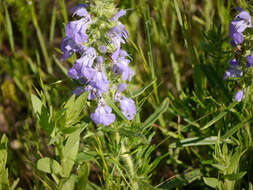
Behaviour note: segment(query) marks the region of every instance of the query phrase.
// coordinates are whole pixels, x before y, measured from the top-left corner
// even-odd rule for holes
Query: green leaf
[[[76,159],[78,163],[81,163],[91,161],[95,161],[97,156],[97,152],[95,151],[91,151],[87,152],[86,151],[82,152],[77,155],[77,159]]]
[[[142,125],[142,129],[143,131],[149,127],[155,122],[156,122],[163,113],[168,109],[169,103],[168,98],[166,98],[163,102],[161,106],[157,108],[153,114],[146,119]]]
[[[74,190],[75,186],[76,176],[75,175],[71,175],[70,178],[67,179],[63,184],[61,188],[61,190]]]
[[[148,183],[149,182],[138,180],[139,188],[139,190],[161,190],[163,189],[153,187],[153,186]]]
[[[13,34],[13,30],[10,16],[8,10],[6,6],[4,6],[5,8],[5,16],[7,28],[8,35],[11,49],[12,53],[15,53],[14,38]]]
[[[63,176],[66,177],[70,176],[71,171],[75,162],[79,147],[80,135],[80,131],[77,131],[69,136],[65,145],[62,151],[62,153],[63,157],[61,161],[63,170]]]
[[[225,133],[221,138],[222,139],[226,139],[230,137],[240,129],[244,127],[246,124],[250,124],[253,120],[249,120],[251,121],[247,121],[241,122],[234,126]]]
[[[101,188],[93,183],[89,182],[87,188],[87,190],[101,190]]]
[[[133,127],[123,126],[119,128],[118,131],[121,136],[132,137],[143,137],[143,135],[142,135],[139,127]]]
[[[135,98],[139,96],[144,93],[146,89],[147,89],[151,86],[153,85],[156,80],[155,78],[153,81],[152,79],[152,81],[147,84],[149,85],[147,85],[135,92],[131,95],[131,98]]]
[[[0,148],[7,148],[8,140],[7,136],[4,134],[3,135],[0,142]]]
[[[64,134],[71,134],[77,131],[83,130],[88,127],[88,123],[81,123],[83,124],[78,124],[74,126],[63,128],[62,131]]]
[[[45,157],[38,160],[37,165],[38,170],[43,171],[43,172],[52,174],[52,173],[56,174],[60,174],[62,170],[61,166],[60,165],[57,161],[52,159],[48,157]]]
[[[50,122],[50,115],[47,111],[45,107],[43,106],[41,110],[41,113],[39,117],[40,122],[39,120],[41,126],[45,131],[48,137],[49,136],[50,136],[54,128],[54,126],[52,122],[51,120]]]
[[[209,186],[213,188],[215,188],[219,187],[219,180],[217,178],[207,177],[203,177],[204,183]]]
[[[221,112],[215,117],[204,126],[201,130],[204,130],[208,128],[215,123],[224,117],[230,110],[231,109],[236,105],[238,104],[238,102],[234,102],[230,104],[225,110]]]
[[[35,114],[40,114],[41,113],[42,103],[41,101],[36,95],[32,94],[31,95],[32,106]]]
[[[68,76],[68,71],[67,70],[63,65],[56,57],[57,56],[53,55],[53,58],[56,64],[61,70],[65,75],[67,78]]]
[[[20,180],[19,178],[15,180],[12,185],[11,184],[10,190],[15,190],[15,189],[17,186]]]
[[[198,146],[209,145],[213,145],[217,143],[218,141],[218,136],[213,136],[209,137],[205,137],[207,138],[201,137],[197,137],[187,138],[177,142],[170,145],[171,148],[181,147]],[[232,141],[228,139],[223,139],[223,141],[220,141],[220,143],[224,142],[228,143],[232,143]]]
[[[224,176],[224,178],[228,179],[229,180],[234,181],[235,180],[236,181],[242,179],[244,176],[245,175],[247,174],[246,170],[245,172],[241,172],[234,174],[229,174]]]
[[[187,185],[198,179],[200,179],[201,175],[201,173],[200,169],[195,169],[191,171],[175,177],[170,180],[165,184],[160,187],[162,189],[167,190],[177,188],[179,188]]]
[[[88,182],[89,172],[89,168],[87,163],[85,163],[78,171],[78,175],[77,180],[78,178],[77,185],[77,189],[80,190],[86,190]]]
[[[1,149],[0,152],[0,171],[5,169],[6,164],[7,162],[7,150],[3,149]]]
[[[82,111],[86,106],[88,96],[88,92],[85,92],[77,98],[75,100],[75,95],[72,96],[69,100],[64,107],[66,110],[66,121],[67,125],[71,126],[79,121],[80,121],[80,114]]]
[[[173,53],[171,51],[170,55],[171,63],[173,70],[172,68],[174,76],[176,83],[177,90],[179,93],[182,89],[180,81],[180,73],[179,69],[180,71],[180,66],[178,62],[176,62],[175,58]]]
[[[227,173],[232,174],[230,173],[235,173],[237,170],[238,169],[240,160],[242,156],[247,150],[248,149],[243,150],[242,152],[238,150],[234,153],[230,161],[229,167],[226,169]]]

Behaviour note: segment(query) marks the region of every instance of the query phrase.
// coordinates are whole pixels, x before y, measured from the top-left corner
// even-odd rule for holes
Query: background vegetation
[[[241,103],[233,103],[235,88],[231,83],[221,80],[232,56],[232,52],[228,37],[228,26],[230,21],[236,14],[236,6],[252,11],[253,3],[248,1],[200,0],[116,0],[117,7],[128,10],[126,17],[121,20],[126,25],[130,35],[127,47],[132,59],[131,65],[135,71],[135,77],[131,87],[141,111],[138,116],[143,125],[120,131],[121,138],[126,141],[134,163],[134,178],[127,176],[128,171],[117,160],[117,145],[110,145],[110,137],[98,136],[91,139],[84,129],[81,133],[80,147],[84,151],[79,153],[74,163],[82,163],[82,169],[73,168],[72,172],[78,171],[88,177],[87,189],[97,189],[134,189],[126,185],[127,181],[136,180],[140,189],[210,189],[214,188],[225,189],[252,189],[253,178],[252,135],[251,123],[252,119],[252,98],[248,98]],[[53,163],[54,172],[50,169],[40,168],[38,160],[48,156],[59,161],[57,146],[52,144],[55,139],[47,135],[50,126],[59,125],[62,120],[60,113],[63,104],[69,100],[76,85],[66,74],[67,69],[71,67],[71,62],[61,62],[60,42],[65,35],[64,26],[70,17],[69,9],[80,1],[74,0],[5,0],[0,2],[0,140],[0,189],[57,189],[57,172],[58,165]],[[113,165],[121,168],[119,176],[112,175],[113,171],[103,171]],[[61,189],[71,189],[64,181]],[[39,100],[35,97],[40,97],[42,104],[38,109]],[[63,139],[63,144],[74,147]],[[75,102],[74,107],[81,103]],[[70,134],[69,130],[63,134]],[[39,112],[40,119],[37,118]]]

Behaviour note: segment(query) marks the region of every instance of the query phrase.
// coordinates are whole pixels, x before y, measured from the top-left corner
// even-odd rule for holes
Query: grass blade
[[[52,68],[51,61],[50,61],[46,46],[45,41],[39,26],[37,18],[35,11],[34,3],[33,1],[30,5],[31,14],[32,18],[33,24],[36,30],[38,39],[41,47],[42,51],[45,61],[47,67],[47,71],[51,74],[52,74]]]
[[[157,120],[158,120],[161,115],[167,110],[169,105],[169,101],[167,97],[163,102],[161,106],[157,108],[153,114],[145,120],[142,126],[143,129],[141,130],[143,131],[147,129],[149,127]]]
[[[197,146],[212,145],[217,144],[218,140],[218,136],[212,136],[208,137],[205,137],[207,138],[201,137],[195,137],[184,139],[178,142],[171,144],[170,147],[171,148],[186,147]],[[228,140],[230,139],[222,139],[227,143],[232,143],[232,141]],[[222,143],[222,141],[219,142]]]
[[[247,121],[241,122],[236,125],[226,132],[221,138],[222,139],[226,139],[230,137],[235,133],[242,128],[247,124],[250,124],[253,120],[249,120]]]
[[[5,15],[6,23],[7,31],[9,39],[11,50],[13,54],[15,54],[15,50],[14,39],[12,26],[11,19],[7,8],[5,5]]]
[[[228,112],[228,111],[236,105],[237,105],[238,102],[233,102],[235,103],[231,103],[225,110],[220,113],[214,118],[205,125],[201,130],[204,130],[208,128],[215,123],[224,117]]]
[[[149,65],[151,72],[152,80],[155,80],[156,78],[156,76],[154,66],[154,62],[152,48],[151,33],[151,29],[150,20],[151,20],[149,7],[147,7],[145,15],[145,22],[146,30],[148,41],[148,50],[147,54],[148,54]],[[161,102],[159,100],[157,85],[156,81],[155,83],[154,81],[153,86],[154,92],[157,103]]]
[[[50,32],[49,37],[50,35],[49,39],[50,43],[52,43],[54,36],[55,29],[56,19],[56,7],[54,7],[52,13],[51,24],[50,28]]]

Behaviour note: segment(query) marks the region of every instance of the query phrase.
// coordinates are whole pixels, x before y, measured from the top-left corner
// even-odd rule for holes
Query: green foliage
[[[10,185],[9,179],[9,175],[8,168],[6,168],[8,152],[8,139],[5,134],[1,136],[0,145],[0,189],[7,190],[15,190],[19,182],[19,178],[14,181],[12,185]]]

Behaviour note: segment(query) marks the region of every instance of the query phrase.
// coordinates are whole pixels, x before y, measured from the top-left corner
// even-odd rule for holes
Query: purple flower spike
[[[102,56],[98,56],[96,59],[97,64],[101,64],[105,61],[104,60]]]
[[[251,55],[247,56],[246,60],[247,62],[247,67],[252,67],[253,65],[253,53],[252,51]]]
[[[100,98],[102,97],[102,92],[99,90],[95,88],[90,85],[88,85],[88,86],[84,88],[85,93],[86,92],[89,91],[88,100],[95,100],[96,96]]]
[[[116,50],[112,55],[111,57],[114,65],[112,70],[115,74],[116,75],[121,74],[122,76],[122,80],[124,80],[124,81],[128,79],[130,82],[134,74],[132,70],[128,67],[128,65],[130,62],[130,60],[125,58],[125,56],[129,55],[123,50]]]
[[[84,17],[88,15],[88,13],[86,9],[88,5],[86,4],[79,4],[71,8],[71,10],[70,10],[73,14],[73,16],[77,15],[81,17]]]
[[[102,70],[98,70],[91,68],[86,68],[83,73],[83,74],[88,81],[89,84],[93,87],[97,89],[102,91],[103,92],[107,92],[107,90],[109,86],[110,82],[107,78],[106,74]]]
[[[97,59],[97,64],[95,68],[87,67],[86,67],[82,70],[82,74],[87,80],[89,84],[93,87],[102,91],[102,92],[106,92],[108,87],[109,87],[110,81],[108,80],[106,75],[104,71],[103,70],[102,64],[103,62],[103,58],[100,56],[98,56]]]
[[[73,89],[73,94],[76,94],[74,95],[78,96],[84,92],[84,88],[82,87],[77,87],[74,91]]]
[[[250,16],[248,12],[245,11],[241,11],[235,18],[231,23],[232,24],[233,24],[238,32],[242,32],[247,28],[252,26],[251,16]]]
[[[60,48],[63,53],[62,58],[63,61],[67,60],[67,59],[73,55],[73,53],[77,51],[77,46],[73,40],[67,37],[66,37],[62,40],[61,45],[61,47]]]
[[[127,88],[126,84],[122,83],[123,84],[120,84],[116,92],[114,100],[115,102],[119,102],[120,103],[120,107],[123,114],[128,120],[132,120],[134,116],[136,113],[136,109],[135,102],[131,99],[127,98],[124,96],[123,96],[119,94]]]
[[[241,11],[230,24],[229,27],[229,35],[231,39],[231,44],[232,46],[236,46],[244,41],[244,37],[242,33],[246,28],[251,27],[252,27],[252,24],[251,17],[248,12],[241,10]]]
[[[106,53],[107,51],[107,50],[106,46],[102,45],[101,47],[100,45],[100,49],[102,53]]]
[[[91,22],[91,18],[90,17],[88,18],[83,18],[79,20],[68,22],[65,29],[66,35],[67,37],[71,38],[78,44],[84,43],[87,42],[88,38],[88,34],[87,36],[86,31],[88,27],[88,26]]]
[[[115,120],[115,115],[111,113],[112,111],[112,109],[108,106],[103,103],[102,104],[100,103],[96,109],[95,112],[90,115],[92,120],[94,121],[94,123],[98,124],[102,124],[106,126],[107,126],[114,122]]]
[[[96,52],[94,48],[88,48],[85,52],[83,56],[76,60],[76,63],[81,64],[85,67],[92,67],[93,64],[96,57]]]
[[[116,90],[116,94],[123,92],[127,87],[128,86],[124,83],[121,83],[118,87],[117,92]]]
[[[225,74],[223,79],[226,80],[228,78],[236,78],[241,77],[243,76],[243,72],[244,71],[240,70],[240,65],[239,61],[235,60],[237,59],[232,59],[229,63],[230,67],[229,70],[227,70]]]
[[[232,59],[229,63],[230,67],[239,67],[240,65],[239,61],[235,60],[237,59]]]
[[[116,15],[112,17],[112,21],[118,21],[118,19],[126,14],[126,11],[124,10],[120,10],[119,13],[118,11]]]
[[[62,58],[63,61],[65,61],[70,57],[74,54],[73,53],[77,52],[81,53],[82,52],[82,48],[75,43],[75,41],[68,37],[65,37],[62,41],[61,46],[60,48],[63,53]],[[83,48],[85,48],[84,45]]]
[[[87,76],[83,74],[86,73],[86,68],[91,68],[93,64],[96,57],[96,53],[94,48],[88,48],[82,57],[77,60],[76,61],[73,67],[69,69],[68,74],[70,77],[77,80],[82,78]],[[93,73],[89,73],[87,74],[91,74]]]
[[[243,43],[244,39],[244,38],[243,34],[239,32],[236,32],[232,34],[231,41],[231,45],[234,47],[238,45]]]
[[[243,76],[243,71],[237,68],[232,68],[228,70],[227,70],[225,74],[223,79],[226,80],[228,78],[238,78]]]
[[[123,114],[128,120],[132,120],[133,118],[136,113],[136,109],[135,102],[131,99],[124,97],[126,96],[121,96],[119,100],[121,110]]]
[[[117,25],[111,29],[108,33],[108,35],[111,39],[116,49],[119,49],[121,47],[121,43],[125,44],[125,40],[128,38],[128,34],[127,30],[126,30],[124,25],[119,22],[118,21],[118,25]]]
[[[238,102],[239,102],[243,99],[244,95],[244,94],[243,90],[241,90],[237,92],[235,96],[235,100]]]
[[[75,63],[73,67],[69,69],[68,74],[70,78],[75,79],[76,79],[76,80],[81,78],[82,77],[79,71],[80,70],[79,65]]]

